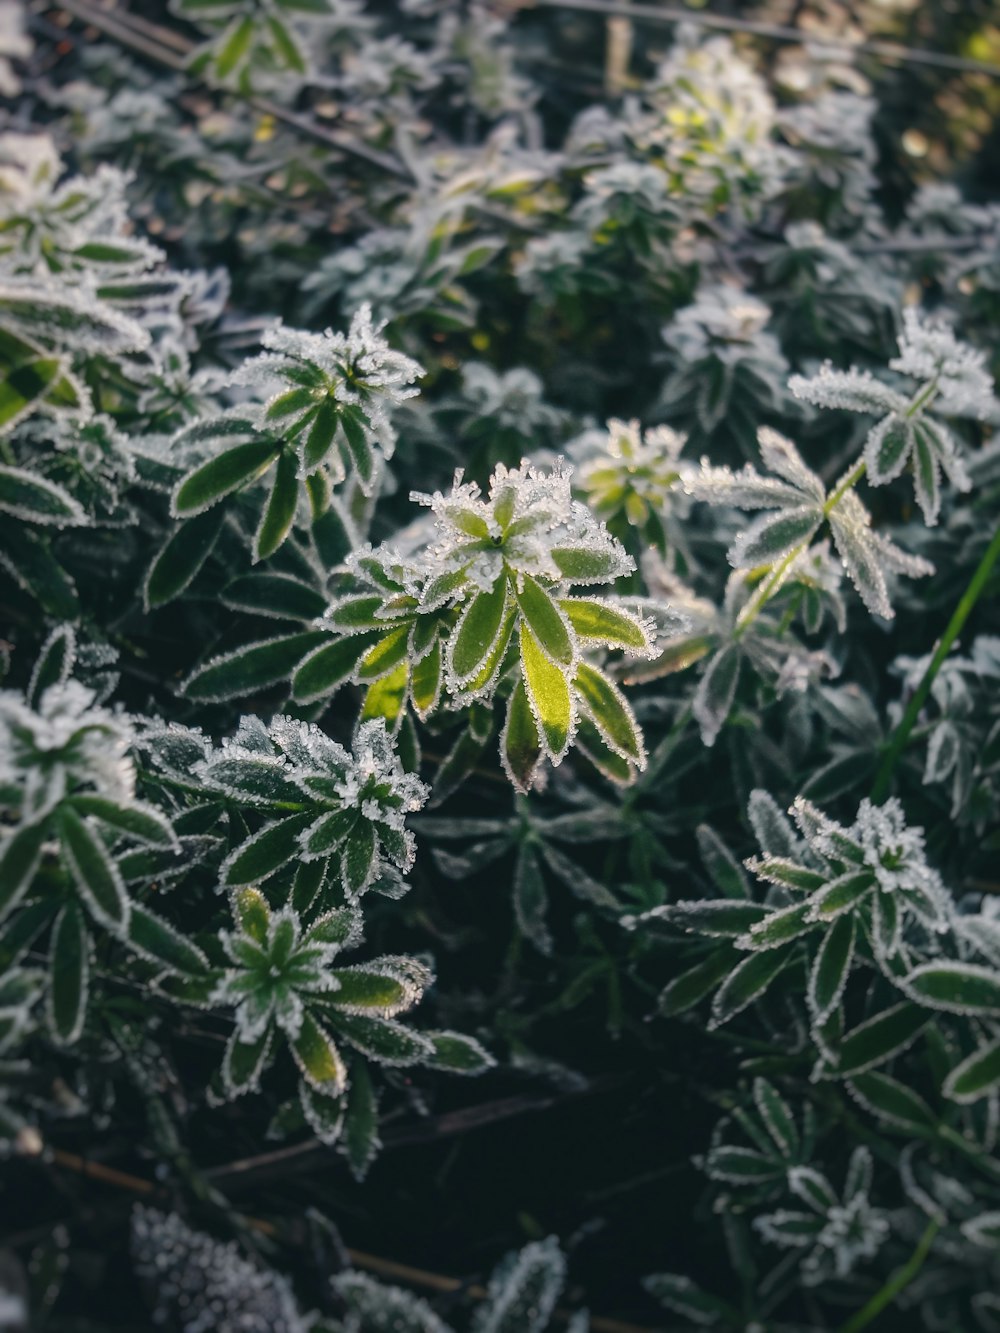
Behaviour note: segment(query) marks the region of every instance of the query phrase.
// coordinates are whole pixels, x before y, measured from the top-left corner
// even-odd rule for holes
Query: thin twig
[[[671,25],[682,23],[723,32],[736,32],[780,42],[789,42],[848,57],[871,56],[883,61],[895,61],[967,73],[978,73],[1000,78],[1000,65],[971,58],[930,51],[880,39],[850,42],[840,38],[822,37],[781,25],[688,9],[642,3],[629,3],[624,0],[531,0],[525,7],[568,9],[608,16],[619,16],[649,23]]]

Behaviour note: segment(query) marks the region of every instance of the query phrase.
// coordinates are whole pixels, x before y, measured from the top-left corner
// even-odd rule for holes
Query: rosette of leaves
[[[171,9],[180,17],[213,34],[208,41],[195,48],[189,66],[193,74],[206,75],[222,84],[235,85],[241,92],[250,93],[260,86],[296,89],[311,67],[310,51],[317,38],[317,26],[329,28],[333,11],[328,0],[171,0]]]
[[[985,418],[995,410],[992,380],[986,368],[986,354],[958,340],[946,325],[924,318],[912,307],[903,311],[903,329],[899,337],[899,355],[889,362],[890,368],[911,381],[910,392],[904,393],[864,370],[837,371],[826,365],[814,378],[792,377],[788,385],[797,398],[822,407],[854,411],[880,416],[866,437],[863,463],[870,484],[884,485],[910,469],[917,501],[929,526],[936,523],[940,512],[942,471],[956,489],[967,492],[972,484],[958,444],[941,417]]]
[[[652,644],[650,626],[625,603],[570,592],[573,587],[609,583],[635,566],[622,547],[571,494],[569,469],[544,472],[525,463],[515,471],[499,465],[485,500],[476,486],[457,480],[451,493],[419,498],[432,507],[437,522],[438,540],[408,560],[388,550],[358,552],[348,564],[368,585],[335,601],[315,630],[249,646],[208,662],[186,682],[185,692],[195,698],[232,697],[249,687],[292,677],[293,694],[301,703],[323,699],[350,679],[369,686],[362,716],[381,716],[398,725],[408,701],[423,718],[442,706],[489,704],[501,687],[509,695],[500,749],[505,769],[518,791],[528,789],[543,758],[558,764],[575,739],[602,771],[615,780],[627,783],[645,760],[642,740],[630,707],[607,674],[584,657],[585,650],[603,646],[635,655],[649,654]]]
[[[370,307],[364,307],[353,317],[348,334],[313,334],[279,326],[263,334],[264,353],[247,361],[232,378],[232,384],[249,384],[265,401],[248,403],[191,423],[174,438],[174,447],[201,451],[215,445],[213,455],[183,475],[174,487],[171,503],[173,517],[188,521],[174,533],[156,559],[146,584],[149,604],[160,605],[184,589],[197,572],[190,553],[203,547],[206,556],[223,518],[209,513],[222,501],[274,471],[253,541],[253,560],[270,558],[287,538],[298,515],[304,483],[314,535],[320,540],[319,526],[330,517],[333,491],[350,473],[365,497],[372,497],[379,483],[380,459],[391,456],[396,438],[389,419],[391,407],[418,392],[409,386],[422,371],[414,360],[392,350],[372,323]]]
[[[666,426],[641,430],[638,421],[608,421],[606,433],[590,432],[575,442],[574,451],[581,459],[577,487],[596,516],[607,524],[609,530],[636,557],[645,548],[654,546],[665,559],[669,557],[683,573],[691,563],[680,519],[685,513],[683,480],[693,467],[680,457],[687,438]]]
[[[169,853],[178,845],[169,819],[156,807],[136,799],[134,769],[128,753],[133,737],[126,717],[98,705],[91,690],[66,677],[72,664],[73,636],[57,632],[47,643],[26,698],[11,691],[0,692],[0,803],[7,820],[0,848],[0,952],[8,967],[47,936],[49,967],[46,1019],[54,1040],[69,1044],[81,1036],[87,1012],[94,934],[118,941],[165,972],[193,978],[205,974],[208,964],[202,952],[170,924],[130,895],[126,864],[130,850],[152,848]]]
[[[222,1088],[229,1099],[257,1090],[261,1076],[285,1045],[299,1072],[299,1098],[304,1117],[322,1142],[334,1144],[345,1134],[344,1147],[355,1173],[362,1176],[378,1148],[377,1100],[365,1062],[395,1067],[422,1065],[469,1074],[482,1072],[493,1062],[476,1040],[453,1032],[417,1032],[396,1020],[418,1002],[434,977],[424,965],[411,957],[391,956],[348,967],[335,966],[337,955],[361,942],[361,918],[353,907],[332,908],[307,924],[293,906],[273,910],[260,890],[246,887],[232,892],[233,930],[219,934],[231,966],[184,992],[186,998],[235,1009],[235,1026],[226,1048],[221,1071]]]
[[[662,1013],[683,1013],[713,991],[711,1025],[720,1026],[762,999],[781,975],[806,973],[806,1002],[812,1039],[820,1055],[817,1077],[848,1078],[878,1066],[909,1046],[928,1024],[936,973],[923,979],[924,959],[946,948],[956,919],[951,897],[924,857],[922,830],[906,827],[902,809],[894,799],[879,808],[864,800],[853,825],[845,829],[800,797],[792,807],[794,827],[765,792],[752,795],[748,813],[763,852],[746,863],[758,881],[769,886],[764,902],[753,900],[743,879],[734,877],[726,897],[666,904],[635,921],[664,921],[712,944],[697,965],[677,976],[659,998]],[[886,980],[874,1010],[848,1030],[846,1023],[848,986],[856,973],[861,995],[873,968]]]
[[[856,464],[828,491],[821,478],[804,463],[794,443],[770,428],[762,426],[756,433],[762,460],[771,475],[762,474],[748,464],[738,472],[706,464],[688,481],[688,491],[698,498],[743,509],[768,511],[738,534],[727,554],[733,567],[753,575],[756,585],[753,594],[740,611],[737,625],[750,623],[788,577],[797,561],[827,524],[842,564],[871,614],[890,619],[894,613],[889,598],[886,574],[893,573],[917,577],[933,573],[933,566],[921,558],[907,554],[883,534],[872,531],[870,515],[853,489],[864,471]]]
[[[396,897],[406,890],[402,878],[414,860],[414,836],[405,826],[405,817],[423,805],[429,792],[421,780],[405,771],[382,720],[362,723],[350,753],[314,725],[278,715],[266,726],[258,717],[242,717],[236,736],[197,765],[197,776],[204,788],[241,807],[246,818],[263,817],[263,825],[232,850],[221,868],[221,882],[228,887],[256,885],[273,879],[291,888],[291,902],[298,911],[345,901],[354,902],[371,886]]]
[[[656,406],[657,412],[690,436],[696,448],[712,442],[714,452],[722,439],[731,440],[738,452],[749,456],[759,421],[785,411],[788,364],[774,335],[765,330],[771,313],[766,305],[748,292],[721,283],[701,286],[692,303],[681,308],[662,332],[671,363]]]

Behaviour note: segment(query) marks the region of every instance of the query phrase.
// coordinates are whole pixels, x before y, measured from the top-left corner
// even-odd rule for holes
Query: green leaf
[[[312,703],[331,694],[352,676],[362,655],[372,642],[374,635],[360,634],[332,641],[323,633],[320,637],[320,646],[301,656],[301,660],[292,677],[292,690],[295,700],[300,703]]]
[[[279,455],[272,488],[254,539],[254,560],[268,559],[281,545],[291,529],[298,508],[299,490],[296,455],[291,448],[286,448]]]
[[[328,1096],[336,1096],[342,1093],[346,1086],[346,1068],[332,1038],[306,1009],[298,1034],[290,1042],[292,1052],[302,1074],[308,1084]]]
[[[239,697],[289,679],[300,663],[319,646],[329,642],[329,634],[323,630],[309,630],[254,643],[214,658],[193,672],[181,686],[181,693],[191,700],[220,702]]]
[[[164,847],[176,847],[177,840],[169,820],[151,806],[135,804],[124,806],[103,797],[86,794],[71,797],[72,806],[82,815],[92,815],[108,826],[125,833],[134,839],[150,845]]]
[[[214,548],[225,518],[225,508],[209,510],[192,518],[176,529],[154,560],[147,575],[144,590],[145,605],[147,610],[166,604],[186,589],[194,580]]]
[[[773,949],[816,928],[815,923],[808,917],[809,907],[807,903],[801,903],[769,912],[764,920],[754,925],[745,939],[746,946],[756,949]]]
[[[284,24],[272,16],[268,16],[267,23],[274,45],[286,67],[297,74],[304,75],[307,68],[306,63],[293,37]]]
[[[960,1103],[971,1103],[990,1093],[1000,1085],[1000,1037],[973,1052],[950,1071],[943,1085],[943,1092],[946,1097]]]
[[[600,600],[580,598],[559,599],[558,605],[565,614],[575,634],[582,639],[638,652],[646,652],[649,648],[649,637],[640,620],[628,612]]]
[[[710,1028],[717,1028],[762,996],[793,956],[793,945],[786,945],[780,948],[765,950],[752,954],[737,966],[717,992],[713,1001]]]
[[[496,1062],[478,1041],[470,1036],[452,1031],[424,1031],[422,1035],[432,1043],[433,1053],[424,1061],[428,1067],[452,1073],[467,1075],[477,1075],[495,1066]]]
[[[842,913],[847,911],[869,892],[875,882],[873,874],[869,869],[859,871],[852,870],[832,881],[811,900],[812,912],[816,919],[832,919]]]
[[[786,1160],[794,1160],[799,1153],[800,1145],[800,1137],[793,1117],[787,1104],[772,1084],[763,1078],[758,1078],[754,1081],[753,1090],[754,1100],[763,1122],[772,1140]]]
[[[266,878],[282,867],[298,859],[300,855],[299,835],[313,818],[312,814],[292,816],[265,827],[247,841],[222,864],[222,883],[232,887],[250,885]]]
[[[922,1003],[934,1008],[961,1014],[1000,1014],[1000,971],[975,964],[942,961],[920,965],[905,980],[905,989]]]
[[[442,680],[442,657],[440,640],[436,638],[431,648],[412,668],[411,691],[413,706],[422,721],[433,711],[440,695]]]
[[[335,969],[332,974],[339,984],[337,988],[324,996],[322,1000],[348,1012],[372,1012],[384,1017],[390,1017],[411,1007],[419,997],[419,990],[408,984],[405,977],[394,975],[390,969],[380,970],[379,964],[389,960],[377,960],[372,963],[349,968]]]
[[[924,1100],[919,1095],[897,1080],[880,1072],[869,1072],[856,1075],[851,1081],[852,1088],[859,1100],[885,1123],[903,1132],[924,1137],[935,1134],[938,1126],[938,1118]]]
[[[315,472],[331,448],[340,416],[340,410],[336,403],[327,398],[320,403],[316,411],[303,448],[303,469],[308,474]]]
[[[657,910],[657,916],[661,913],[671,922],[688,931],[705,936],[722,938],[739,936],[764,919],[769,914],[766,906],[746,900],[732,899],[680,901]]]
[[[433,1051],[432,1045],[423,1035],[392,1020],[385,1020],[359,1015],[351,1015],[337,1011],[331,1013],[331,1021],[351,1045],[377,1062],[395,1066],[405,1066],[426,1061]]]
[[[388,675],[407,659],[409,648],[410,624],[404,624],[383,635],[362,657],[357,668],[357,679],[362,683],[367,683]]]
[[[241,576],[229,583],[221,593],[221,600],[228,606],[235,609],[279,619],[310,621],[324,614],[327,604],[323,594],[299,579],[278,573],[260,571]]]
[[[59,357],[38,357],[9,369],[0,382],[0,433],[5,433],[34,407],[48,396],[65,374],[67,368]],[[0,482],[0,508],[3,507],[3,486]]]
[[[53,524],[61,527],[87,523],[87,516],[81,505],[62,487],[42,476],[11,465],[0,464],[0,513],[7,513],[24,521],[44,525]]]
[[[237,445],[196,468],[179,482],[173,495],[172,510],[176,517],[199,514],[247,482],[260,476],[270,467],[281,451],[280,444],[267,438]]]
[[[318,1139],[328,1147],[338,1143],[343,1130],[345,1119],[345,1103],[342,1095],[328,1095],[309,1085],[305,1080],[301,1080],[299,1086],[299,1096],[303,1114]],[[314,1325],[314,1333],[326,1333],[325,1325]]]
[[[345,891],[349,897],[355,897],[365,889],[372,879],[375,869],[376,840],[374,826],[366,819],[359,819],[348,841],[343,854],[342,867],[342,879]]]
[[[855,921],[853,915],[841,915],[825,935],[810,972],[808,999],[815,1023],[822,1024],[839,1001],[852,963],[855,940]]]
[[[347,446],[347,461],[353,466],[363,493],[367,496],[372,494],[376,470],[376,457],[370,441],[363,414],[358,407],[349,407],[342,411],[340,420]]]
[[[78,597],[73,581],[52,554],[46,539],[29,528],[8,523],[0,526],[0,563],[49,615],[64,620],[74,619],[79,613]]]
[[[121,878],[104,845],[92,829],[70,805],[64,804],[58,809],[56,818],[63,854],[78,889],[91,913],[99,923],[115,933],[124,933],[127,926],[130,904]]]
[[[42,850],[48,828],[48,821],[43,820],[21,827],[8,836],[0,846],[0,919],[18,904],[30,887],[41,860]]]
[[[202,951],[176,929],[146,907],[133,903],[129,917],[127,942],[140,954],[149,960],[162,965],[175,974],[186,977],[196,978],[205,975],[209,969],[208,961]]]
[[[403,715],[407,698],[410,680],[410,668],[407,661],[403,661],[391,673],[372,683],[366,692],[359,720],[364,721],[380,718],[384,719],[390,731],[395,732]]]
[[[53,927],[49,950],[49,1019],[54,1040],[66,1046],[76,1041],[82,1032],[87,1009],[90,941],[82,912],[76,903],[68,903],[60,912]]]
[[[503,620],[508,588],[507,579],[501,578],[491,590],[479,592],[470,600],[457,625],[450,646],[451,667],[457,682],[462,685],[473,677],[494,648]]]
[[[62,683],[68,678],[76,658],[76,633],[71,625],[65,624],[56,627],[44,642],[33,670],[26,694],[27,702],[36,711],[41,698],[50,686]]]
[[[554,547],[551,551],[552,558],[563,577],[572,583],[597,583],[608,582],[623,571],[621,558],[616,552],[589,548],[575,547],[558,548]]]
[[[233,1098],[254,1090],[258,1087],[261,1073],[267,1060],[272,1036],[272,1030],[269,1025],[259,1037],[249,1041],[243,1041],[237,1028],[230,1035],[223,1058],[222,1069],[222,1080],[228,1096]]]
[[[645,753],[639,731],[632,711],[622,694],[606,675],[591,664],[581,661],[577,667],[574,683],[591,719],[609,748],[631,762],[641,767],[645,762]]]
[[[573,720],[572,704],[569,687],[564,673],[542,650],[536,638],[526,624],[522,623],[520,630],[520,649],[523,677],[529,704],[545,742],[545,749],[556,764],[565,753],[569,745]]]
[[[574,659],[574,645],[564,617],[550,594],[528,575],[523,575],[523,586],[516,595],[521,614],[545,653],[558,665],[570,666]]]
[[[883,1063],[910,1045],[930,1021],[930,1016],[914,1004],[902,1002],[865,1021],[843,1037],[836,1051],[835,1073],[839,1076],[855,1076]]]
[[[264,895],[256,888],[249,887],[238,890],[233,896],[233,909],[242,931],[259,944],[263,944],[267,936],[271,918],[270,907]]]
[[[221,46],[215,62],[217,76],[223,80],[227,79],[247,56],[253,39],[255,28],[253,17],[247,16],[234,23],[229,30]]]
[[[501,757],[504,768],[515,789],[523,793],[529,790],[542,755],[542,749],[536,725],[528,700],[523,680],[519,679],[510,698],[505,725],[501,737]]]
[[[513,885],[513,901],[517,923],[521,931],[542,954],[550,954],[552,949],[552,939],[546,923],[548,900],[545,884],[538,858],[530,845],[522,842],[518,850]]]
[[[366,1065],[359,1061],[352,1066],[342,1144],[353,1176],[358,1181],[363,1180],[380,1147],[378,1132],[378,1103]]]
[[[716,987],[720,981],[732,972],[737,955],[729,948],[716,950],[700,963],[678,975],[661,992],[658,1003],[659,1012],[666,1016],[674,1016],[685,1012],[696,1005]]]

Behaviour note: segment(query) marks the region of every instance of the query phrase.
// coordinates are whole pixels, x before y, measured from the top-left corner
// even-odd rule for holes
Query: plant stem
[[[929,664],[885,750],[872,791],[872,802],[881,803],[887,795],[893,771],[942,666],[985,586],[1000,554],[1000,527],[999,525],[940,639]]]
[[[863,1308],[842,1326],[838,1333],[858,1333],[874,1321],[915,1278],[926,1258],[940,1225],[938,1221],[931,1219],[909,1260],[892,1275],[883,1286],[866,1304]]]

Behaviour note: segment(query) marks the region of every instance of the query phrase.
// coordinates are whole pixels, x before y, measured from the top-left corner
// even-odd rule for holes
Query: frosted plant
[[[0,4],[0,93],[6,98],[14,99],[21,91],[21,84],[12,62],[26,60],[32,53],[33,45],[26,31],[26,17],[19,0],[3,0]]]
[[[890,278],[873,275],[871,265],[843,242],[832,237],[815,221],[800,221],[787,226],[780,243],[766,248],[764,266],[765,292],[774,310],[774,328],[784,341],[793,340],[800,360],[811,354],[821,356],[846,344],[880,349],[892,334],[902,286]],[[804,326],[800,313],[804,305],[811,311],[808,325]]]
[[[92,930],[97,929],[124,941],[133,951],[175,974],[203,974],[207,966],[204,955],[156,914],[132,900],[119,863],[123,844],[171,853],[177,846],[172,824],[158,809],[135,798],[135,770],[128,753],[133,734],[127,719],[96,704],[92,692],[68,677],[74,658],[74,637],[68,629],[51,634],[36,669],[30,700],[8,691],[0,692],[0,804],[14,820],[0,840],[0,915],[15,958],[47,928],[49,932],[48,1026],[55,1040],[67,1045],[77,1040],[83,1030],[88,1005]]]
[[[945,325],[921,318],[917,311],[905,309],[898,356],[890,362],[890,368],[916,382],[908,396],[864,370],[837,371],[826,365],[814,378],[792,377],[788,384],[795,396],[819,406],[878,414],[881,418],[868,434],[863,461],[858,467],[873,485],[882,485],[898,477],[909,464],[912,471],[916,497],[927,523],[936,523],[940,508],[940,475],[942,471],[958,490],[968,490],[972,482],[953,436],[937,415],[984,417],[994,411],[993,385],[985,364],[985,354],[961,343]]]
[[[209,74],[220,83],[234,85],[244,92],[266,88],[293,94],[311,69],[310,53],[332,25],[335,7],[331,0],[206,0],[172,0],[170,8],[178,15],[213,34],[196,50],[191,67],[198,74]]]
[[[741,1201],[749,1196],[757,1203],[775,1199],[785,1190],[790,1172],[810,1164],[816,1152],[816,1118],[812,1107],[806,1103],[800,1116],[796,1117],[786,1100],[770,1081],[757,1077],[752,1086],[753,1106],[735,1108],[733,1115],[724,1117],[713,1131],[711,1146],[702,1163],[706,1175],[715,1182],[741,1188]],[[734,1128],[741,1130],[741,1142],[730,1142],[729,1131]]]
[[[682,480],[692,466],[679,458],[687,438],[664,425],[641,431],[638,421],[610,420],[605,435],[590,431],[571,446],[580,463],[578,486],[592,510],[625,544],[632,528],[643,545],[655,545],[665,556],[668,550],[684,549],[683,534],[675,518],[684,516]]]
[[[134,1269],[144,1284],[155,1324],[183,1328],[184,1333],[308,1333],[314,1321],[300,1312],[290,1285],[281,1275],[258,1267],[243,1256],[235,1242],[221,1242],[188,1226],[176,1213],[165,1213],[136,1204],[131,1218],[131,1252]]]
[[[858,593],[872,613],[887,619],[893,616],[886,579],[887,572],[919,576],[933,573],[933,567],[921,558],[906,554],[886,537],[872,531],[869,514],[853,489],[862,474],[858,465],[852,468],[828,491],[819,477],[805,465],[793,442],[771,429],[763,426],[757,432],[762,460],[771,475],[762,475],[749,465],[737,472],[703,463],[701,471],[686,482],[690,494],[713,503],[767,511],[741,532],[728,551],[729,562],[738,569],[760,571],[764,576],[740,614],[740,624],[749,624],[789,576],[795,562],[827,523],[835,546]]]
[[[854,228],[866,221],[874,211],[871,202],[878,156],[871,125],[878,105],[873,98],[846,91],[826,91],[813,100],[784,109],[778,113],[778,127],[797,151],[785,189],[813,211],[816,207],[828,225]]]
[[[57,487],[94,520],[105,523],[128,521],[124,497],[136,480],[136,465],[129,438],[118,429],[113,419],[105,414],[97,414],[82,419],[61,413],[51,417],[36,416],[24,423],[14,444],[20,459],[29,468],[34,481],[25,485],[41,487],[48,483]]]
[[[125,195],[128,177],[112,167],[102,166],[91,176],[73,176],[58,183],[63,169],[47,137],[9,135],[0,137],[0,270],[8,274],[37,275],[56,272],[71,279],[119,280],[142,273],[163,259],[162,251],[131,234]],[[12,180],[10,167],[4,168],[2,162],[10,162],[16,175]],[[3,187],[7,181],[16,184],[14,189]]]
[[[460,438],[478,449],[488,450],[491,464],[502,459],[519,460],[526,448],[537,448],[540,441],[553,436],[564,423],[565,415],[545,400],[543,382],[534,372],[523,366],[499,372],[482,362],[471,362],[463,366],[461,391],[447,407],[447,418],[457,417]]]
[[[352,473],[366,496],[372,496],[379,482],[380,458],[391,456],[396,438],[389,417],[394,406],[419,392],[410,386],[422,370],[414,360],[392,349],[372,322],[369,306],[357,311],[345,336],[329,330],[319,335],[278,326],[263,335],[264,352],[244,363],[232,378],[233,385],[250,385],[265,400],[258,406],[254,402],[184,428],[175,439],[176,448],[202,448],[214,439],[224,448],[180,478],[172,493],[173,516],[187,519],[209,510],[226,497],[274,469],[274,479],[253,542],[255,559],[271,556],[287,538],[299,509],[300,483],[304,478],[315,520],[330,508],[330,488]]]
[[[236,1024],[225,1051],[221,1074],[224,1093],[231,1100],[258,1088],[262,1072],[274,1062],[279,1043],[287,1045],[300,1074],[299,1096],[303,1114],[317,1136],[325,1143],[336,1144],[347,1126],[347,1152],[357,1173],[362,1175],[377,1147],[377,1121],[367,1072],[359,1073],[359,1095],[345,1096],[362,1060],[398,1067],[426,1064],[467,1074],[483,1072],[493,1061],[475,1040],[452,1032],[418,1033],[395,1020],[419,1001],[434,977],[423,964],[407,956],[387,956],[349,967],[333,966],[339,953],[356,945],[361,939],[361,919],[353,907],[338,908],[320,915],[307,926],[293,906],[273,911],[259,889],[235,889],[231,901],[235,928],[219,936],[232,965],[199,986],[199,1002],[235,1008]],[[355,1052],[350,1072],[338,1042]]]
[[[566,1279],[566,1260],[555,1237],[551,1236],[542,1241],[533,1242],[507,1256],[490,1275],[486,1297],[462,1325],[470,1333],[543,1333],[554,1325],[553,1313]],[[365,1274],[350,1270],[333,1278],[333,1288],[348,1304],[343,1333],[382,1333],[390,1329],[405,1333],[454,1333],[454,1326],[441,1320],[425,1301],[400,1288],[386,1285]],[[570,1317],[566,1325],[572,1333],[587,1333],[590,1323],[584,1310]]]
[[[561,463],[550,472],[523,463],[519,469],[496,468],[487,497],[458,474],[450,493],[414,494],[434,514],[434,539],[408,559],[388,547],[358,550],[347,563],[360,588],[334,601],[314,631],[256,644],[209,661],[187,680],[184,691],[193,698],[233,698],[251,681],[291,679],[295,698],[304,703],[325,698],[350,678],[369,687],[361,716],[400,725],[408,702],[422,718],[447,701],[458,706],[492,702],[501,685],[510,691],[501,749],[507,771],[518,790],[529,787],[543,758],[560,763],[579,728],[589,756],[618,781],[629,781],[644,761],[641,737],[627,702],[606,674],[583,655],[602,646],[642,657],[652,652],[652,624],[622,601],[569,594],[572,586],[605,584],[635,569],[633,560],[588,509],[571,495],[571,471]]]
[[[671,187],[694,217],[707,207],[713,211],[723,206],[746,219],[758,213],[763,200],[773,193],[789,159],[786,151],[774,143],[775,105],[762,79],[738,56],[728,38],[714,37],[700,43],[694,29],[681,29],[676,45],[657,70],[644,94],[653,112],[641,118],[631,132],[635,140],[666,173]]]
[[[507,21],[484,5],[475,2],[460,17],[446,9],[441,18],[437,39],[441,57],[456,61],[465,85],[465,93],[471,106],[492,119],[511,113],[523,116],[538,97],[533,84],[518,71],[516,62],[517,52],[507,37]]]
[[[874,1258],[890,1234],[890,1220],[885,1211],[869,1202],[874,1165],[868,1147],[857,1147],[851,1155],[842,1194],[838,1195],[826,1177],[816,1169],[806,1166],[791,1168],[787,1182],[795,1201],[806,1208],[788,1208],[755,1217],[753,1225],[765,1241],[787,1248],[797,1248],[806,1251],[801,1264],[802,1281],[808,1286],[817,1286],[833,1274],[839,1278],[847,1277],[860,1265]]]
[[[65,797],[88,791],[111,802],[131,802],[135,788],[134,767],[128,755],[132,732],[127,717],[96,705],[93,693],[75,680],[49,685],[33,708],[19,693],[0,691],[0,788],[29,824],[51,812]]]
[[[222,883],[228,886],[253,885],[278,874],[284,881],[295,872],[294,902],[301,911],[339,891],[352,902],[374,884],[394,894],[404,891],[400,876],[410,870],[414,857],[414,838],[404,823],[406,815],[422,807],[429,791],[418,778],[405,772],[382,719],[361,724],[351,754],[314,725],[278,715],[267,727],[256,717],[243,717],[235,737],[198,766],[197,773],[206,786],[270,817],[263,827],[233,851],[222,868]]]
[[[744,448],[760,416],[780,409],[785,398],[784,383],[789,368],[776,337],[765,328],[770,318],[770,308],[756,297],[734,286],[719,283],[700,286],[692,304],[682,307],[661,333],[674,365],[663,386],[657,410],[703,438],[723,428]]]
[[[883,1010],[845,1035],[840,1006],[851,976],[860,967],[875,965],[893,985],[912,993],[910,970],[916,962],[946,949],[956,922],[952,901],[936,871],[926,864],[922,830],[907,827],[900,804],[893,800],[880,807],[863,800],[853,825],[842,827],[800,796],[792,807],[794,828],[764,792],[754,792],[748,813],[763,853],[745,865],[768,890],[764,903],[753,901],[743,887],[737,897],[670,903],[628,923],[634,928],[661,920],[710,939],[724,940],[711,965],[702,967],[703,987],[693,986],[694,975],[681,974],[661,996],[661,1006],[667,1013],[684,1011],[714,989],[711,1025],[720,1026],[760,999],[789,965],[804,961],[808,967],[807,1003],[813,1039],[822,1054],[815,1077],[853,1077],[886,1060],[918,1034],[927,1018],[916,1006],[904,1004]]]

